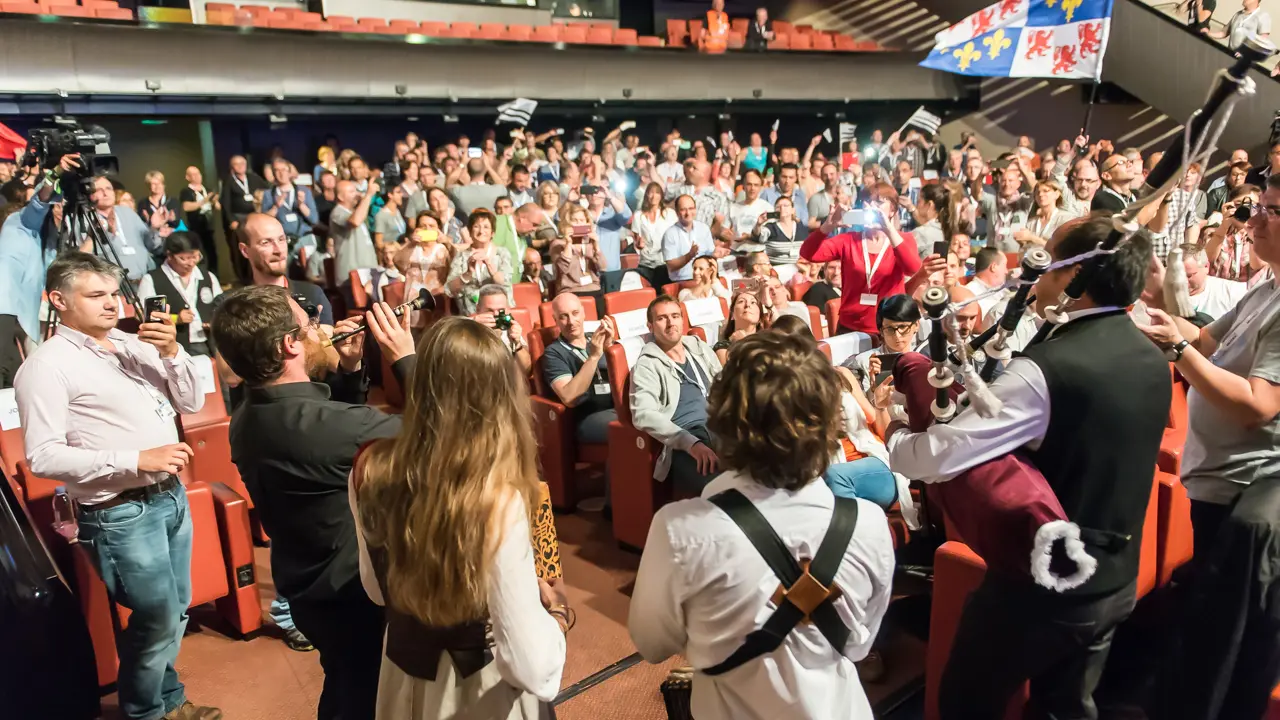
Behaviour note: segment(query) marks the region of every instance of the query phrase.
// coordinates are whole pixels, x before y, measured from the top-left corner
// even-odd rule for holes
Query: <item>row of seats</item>
[[[211,361],[206,357],[198,357],[203,377],[212,377],[212,391],[206,394],[204,407],[197,413],[180,416],[179,434],[192,448],[196,456],[180,476],[188,497],[193,528],[191,571],[191,607],[213,602],[219,615],[242,636],[258,630],[263,621],[254,561],[249,497],[231,459],[227,434],[229,420]],[[118,670],[114,626],[126,627],[130,611],[111,604],[96,567],[80,544],[69,544],[52,532],[52,497],[60,483],[33,475],[25,459],[21,427],[0,432],[0,469],[25,507],[65,576],[72,578],[94,649],[99,685],[105,687],[114,684]]]
[[[212,3],[205,6],[207,24],[233,25],[314,31],[355,32],[401,35],[417,34],[437,38],[503,41],[658,47],[663,45],[662,38],[640,37],[634,29],[615,28],[611,23],[577,23],[534,26],[517,24],[426,21],[333,15],[326,16],[291,8],[272,8],[264,6]]]
[[[775,20],[772,24],[775,37],[768,45],[769,49],[861,52],[886,50],[875,41],[859,41],[849,36],[833,32],[825,32],[808,25],[795,26],[788,22]],[[667,46],[674,47],[697,46],[705,29],[703,20],[667,19]],[[747,18],[736,18],[731,21],[728,45],[730,49],[742,49],[751,20]]]
[[[134,10],[127,8],[121,8],[116,0],[34,0],[2,0],[0,4],[0,13],[55,15],[66,17],[117,20],[131,20],[135,19]]]

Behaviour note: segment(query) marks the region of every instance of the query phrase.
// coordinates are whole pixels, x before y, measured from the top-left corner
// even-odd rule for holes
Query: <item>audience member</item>
[[[655,480],[670,480],[679,492],[698,494],[717,473],[718,461],[707,426],[707,394],[721,366],[713,350],[698,337],[685,334],[685,320],[680,306],[674,298],[663,294],[650,303],[647,312],[650,332],[654,340],[645,345],[631,372],[630,407],[634,426],[662,444],[663,448],[655,468]]]
[[[1246,184],[1246,179],[1250,169],[1246,154],[1243,160],[1235,161],[1233,152],[1233,159],[1225,174],[1220,177],[1211,184],[1206,194],[1205,217],[1210,217],[1216,213],[1220,213],[1231,194],[1235,189]]]
[[[137,294],[142,298],[158,295],[165,297],[177,334],[177,340],[190,355],[212,356],[213,352],[208,340],[208,329],[213,317],[214,298],[223,293],[221,285],[212,271],[203,271],[197,266],[201,250],[199,239],[192,232],[174,232],[166,239],[164,245],[166,260],[159,268],[150,272],[141,279]]]
[[[1205,254],[1210,263],[1210,272],[1213,276],[1232,281],[1246,282],[1265,265],[1251,251],[1252,235],[1247,226],[1247,220],[1243,221],[1235,217],[1240,208],[1245,207],[1251,218],[1255,208],[1260,208],[1260,190],[1254,186],[1242,183],[1231,190],[1229,199],[1221,207],[1221,222],[1212,230],[1204,247]]]
[[[363,286],[371,302],[375,303],[383,301],[383,288],[394,282],[405,282],[406,277],[396,265],[396,260],[403,248],[399,244],[385,244],[381,249],[379,267],[371,268],[369,279]],[[412,291],[406,287],[406,296],[412,296]]]
[[[666,505],[655,514],[637,577],[628,625],[634,644],[651,663],[682,653],[696,669],[691,714],[703,719],[797,717],[841,720],[871,716],[870,705],[852,664],[867,655],[889,603],[894,564],[893,544],[883,510],[868,501],[837,499],[824,482],[818,482],[838,444],[841,405],[835,371],[810,341],[769,332],[747,338],[731,355],[723,376],[713,387],[705,412],[726,472],[701,489],[700,497]],[[764,562],[757,548],[777,546],[801,558],[815,558],[814,572],[830,572],[841,593],[821,598],[827,619],[800,624],[798,619],[779,628],[782,649],[775,653],[776,642],[759,643],[761,618],[778,592],[772,560]],[[827,553],[813,554],[818,546],[837,552],[825,568]]]
[[[359,572],[366,596],[386,608],[387,629],[377,690],[378,717],[411,720],[442,720],[449,717],[538,717],[560,688],[571,615],[560,581],[540,579],[535,570],[536,549],[530,519],[539,503],[537,445],[531,422],[526,379],[514,371],[505,348],[480,326],[460,318],[446,318],[432,326],[421,342],[421,357],[409,389],[402,433],[370,444],[357,459],[347,487],[359,545]]]
[[[512,355],[524,376],[528,376],[532,368],[532,361],[525,336],[525,329],[510,314],[511,305],[506,287],[496,284],[486,284],[478,290],[476,304],[471,318],[495,333]]]
[[[378,191],[377,182],[369,182],[362,195],[355,180],[344,180],[337,185],[337,204],[331,212],[329,227],[329,232],[335,246],[335,275],[339,283],[344,283],[353,270],[377,266],[377,247],[372,239],[367,221],[372,203]]]
[[[1202,34],[1215,39],[1225,39],[1228,49],[1235,51],[1250,37],[1256,37],[1264,39],[1269,37],[1271,26],[1271,19],[1268,13],[1260,8],[1261,0],[1242,0],[1242,9],[1236,12],[1229,21],[1225,30],[1212,30],[1207,24],[1199,30]]]
[[[699,256],[693,260],[693,277],[689,285],[681,289],[678,294],[678,299],[681,303],[690,300],[717,297],[727,300],[731,298],[731,294],[729,290],[719,277],[718,264],[715,259],[709,256]]]
[[[183,215],[179,201],[168,197],[165,187],[165,181],[163,173],[153,170],[146,173],[144,179],[148,186],[149,193],[140,206],[136,208],[139,215],[146,223],[150,224],[153,215],[158,212],[164,214],[164,222],[173,230],[178,230],[183,223]]]
[[[193,458],[191,447],[179,440],[175,414],[197,412],[205,402],[194,362],[178,342],[172,318],[160,314],[143,320],[136,335],[118,330],[120,268],[90,254],[72,251],[62,254],[48,267],[46,289],[60,322],[53,336],[26,359],[14,382],[27,462],[35,475],[65,484],[67,493],[78,505],[79,544],[105,585],[109,602],[130,610],[128,626],[116,631],[117,694],[123,716],[138,720],[163,717],[217,720],[223,716],[216,708],[195,706],[187,700],[176,666],[191,597],[192,522],[184,488],[177,476]]]
[[[164,213],[154,213],[150,223],[144,223],[135,211],[116,203],[115,192],[110,180],[103,175],[93,180],[93,192],[90,196],[98,218],[109,239],[111,247],[126,273],[126,280],[136,285],[146,273],[155,267],[153,255],[158,255],[162,252],[164,238],[172,232]],[[90,246],[86,243],[81,249],[89,250]]]
[[[656,182],[651,182],[645,188],[639,211],[634,214],[631,225],[635,248],[639,256],[639,274],[647,280],[652,287],[659,288],[668,283],[670,279],[663,253],[663,238],[668,229],[677,223],[677,216],[675,210],[663,206],[664,192],[662,186]]]
[[[179,199],[187,228],[198,237],[204,256],[204,266],[210,270],[216,271],[218,267],[218,251],[213,226],[213,213],[221,208],[218,194],[211,192],[204,186],[202,172],[197,166],[191,166],[186,169],[185,178],[187,184],[180,192]]]
[[[275,185],[264,191],[261,205],[262,212],[277,219],[290,241],[290,265],[297,264],[300,252],[304,247],[312,251],[316,246],[314,227],[319,221],[319,213],[313,195],[307,188],[296,185],[293,181],[288,161],[278,157],[272,164]]]
[[[1194,245],[1182,245],[1184,267],[1187,275],[1188,286],[1192,304],[1197,313],[1203,313],[1214,320],[1221,317],[1237,306],[1246,293],[1247,288],[1244,282],[1227,280],[1209,274],[1209,262],[1205,251]]]
[[[663,236],[662,251],[668,273],[671,281],[676,282],[692,280],[692,260],[701,255],[711,256],[718,259],[729,255],[728,249],[717,245],[708,226],[697,219],[698,212],[696,202],[691,195],[682,195],[675,200],[675,208],[678,219],[676,223],[667,229]]]
[[[920,330],[922,315],[919,305],[913,298],[904,294],[895,294],[884,299],[877,308],[875,316],[876,330],[882,341],[880,346],[857,354],[845,362],[845,366],[853,371],[864,393],[870,393],[880,373],[891,368],[883,367],[879,356],[886,353],[897,354],[914,351]]]
[[[1053,235],[1072,216],[1066,209],[1065,194],[1062,187],[1057,180],[1050,178],[1038,183],[1034,191],[1034,205],[1024,227],[1016,229],[1013,234],[1013,239],[1017,243],[1019,252],[1024,252],[1031,247],[1036,246],[1043,247]]]
[[[842,276],[841,262],[832,261],[822,264],[821,280],[813,283],[803,296],[802,301],[807,305],[818,308],[821,312],[825,314],[828,302],[841,298]]]
[[[224,228],[229,239],[235,231],[239,230],[248,215],[258,210],[254,193],[266,190],[269,184],[256,174],[248,172],[247,160],[241,155],[235,155],[230,159],[229,166],[230,174],[222,184],[219,203],[222,209]]]
[[[543,266],[542,258],[538,250],[532,247],[527,247],[524,252],[520,282],[537,285],[542,301],[548,301],[552,299],[555,282],[554,273],[551,268],[547,268]]]
[[[809,218],[807,195],[798,187],[799,177],[799,167],[793,163],[782,163],[778,169],[775,184],[762,191],[761,197],[767,202],[776,205],[779,197],[785,197],[791,200],[794,213],[798,222],[807,226]]]
[[[743,198],[741,202],[733,204],[730,211],[731,225],[733,234],[732,249],[736,252],[744,252],[764,249],[763,244],[757,240],[756,227],[767,220],[766,216],[774,210],[774,206],[760,197],[763,181],[761,174],[755,170],[746,170],[742,175]]]
[[[501,285],[509,291],[513,276],[513,262],[507,250],[492,245],[494,214],[483,208],[472,213],[469,218],[467,228],[472,244],[456,254],[452,261],[445,288],[446,293],[455,299],[460,314],[474,315],[480,287],[488,284]]]
[[[586,194],[589,222],[593,225],[599,256],[601,277],[600,281],[605,292],[612,292],[619,289],[623,272],[620,257],[624,242],[622,232],[632,218],[632,212],[622,195],[612,191],[608,185],[596,188],[596,192]]]
[[[754,287],[738,291],[734,296],[731,303],[729,316],[720,332],[720,339],[712,347],[722,366],[727,359],[731,344],[767,328],[771,320],[765,313],[760,299],[759,288]]]
[[[1006,254],[993,247],[986,247],[979,250],[975,256],[974,273],[967,286],[970,290],[979,295],[1003,286],[1007,279],[1009,271]],[[982,314],[985,318],[989,312],[1004,299],[1001,294],[979,299]]]
[[[768,15],[768,10],[764,6],[756,9],[754,20],[748,26],[744,42],[744,49],[755,51],[762,51],[766,49],[768,42],[773,40],[775,36],[772,22]]]

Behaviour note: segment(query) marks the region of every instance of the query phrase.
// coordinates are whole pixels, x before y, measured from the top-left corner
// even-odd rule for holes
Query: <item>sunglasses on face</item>
[[[296,293],[291,296],[303,310],[306,315],[311,326],[314,327],[319,325],[321,311],[319,306],[309,300],[306,296]]]

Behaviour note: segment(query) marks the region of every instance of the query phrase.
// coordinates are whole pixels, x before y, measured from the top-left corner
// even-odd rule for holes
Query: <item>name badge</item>
[[[127,244],[123,244],[120,249],[120,253],[123,255],[129,255],[131,256],[137,254],[136,248],[132,246]]]
[[[860,295],[859,303],[860,305],[873,307],[877,306],[878,298],[875,294],[864,293]]]
[[[247,202],[253,202],[254,198],[254,196],[250,193],[245,193],[243,196],[243,200]]]
[[[285,222],[293,223],[297,221],[297,213],[289,213],[285,215]]]
[[[593,393],[597,395],[607,395],[611,393],[611,386],[607,383],[595,383],[593,386]]]
[[[154,400],[156,404],[155,411],[158,417],[162,420],[171,420],[176,416],[176,412],[169,401],[168,398],[154,388],[148,386],[147,390]]]
[[[580,279],[580,285],[587,286],[592,284],[592,278],[588,275],[583,275]]]

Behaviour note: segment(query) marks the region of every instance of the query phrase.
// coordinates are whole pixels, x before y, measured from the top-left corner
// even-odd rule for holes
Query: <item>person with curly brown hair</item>
[[[868,653],[887,607],[894,565],[892,541],[883,509],[866,500],[837,498],[820,478],[839,443],[841,403],[836,371],[810,340],[766,331],[740,340],[707,399],[708,423],[723,472],[698,497],[669,504],[655,514],[641,562],[630,607],[629,628],[633,642],[646,660],[656,663],[681,653],[694,668],[691,714],[701,720],[787,717],[839,720],[874,717],[854,664]]]

